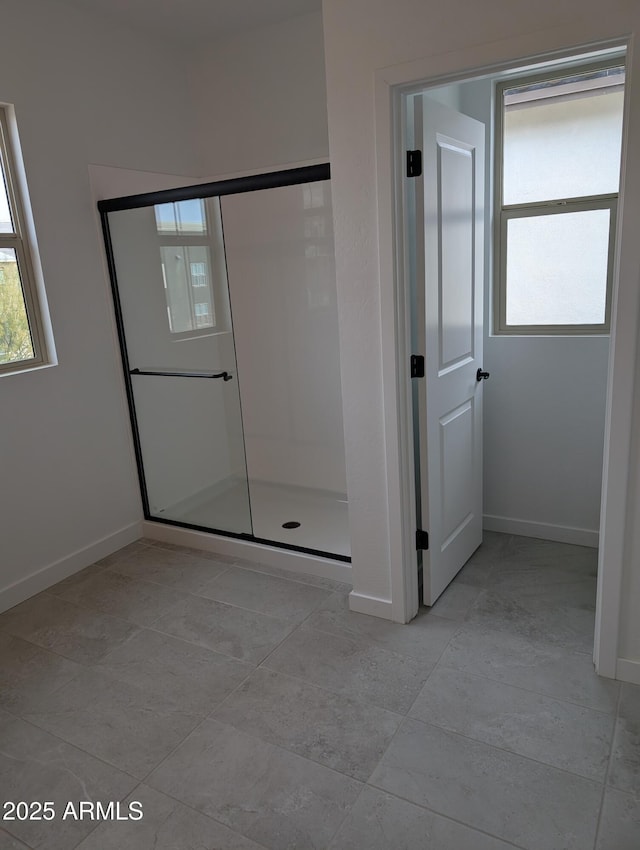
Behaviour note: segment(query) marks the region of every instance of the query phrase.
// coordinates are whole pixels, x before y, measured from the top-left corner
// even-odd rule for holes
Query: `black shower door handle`
[[[225,382],[231,380],[233,376],[225,371],[218,373],[194,372],[179,372],[163,371],[141,370],[136,368],[129,371],[131,375],[139,375],[162,376],[177,377],[196,378],[217,379],[222,378]]]

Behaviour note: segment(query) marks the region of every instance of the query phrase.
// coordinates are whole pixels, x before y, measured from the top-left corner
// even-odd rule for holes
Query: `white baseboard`
[[[572,544],[598,548],[599,542],[599,532],[591,530],[558,525],[548,524],[518,519],[488,515],[483,515],[483,528],[488,531],[492,531],[537,538]]]
[[[280,568],[304,574],[314,575],[351,584],[351,564],[336,560],[252,542],[150,521],[143,521],[144,537],[167,543],[190,547],[216,553],[224,556]]]
[[[616,668],[616,679],[625,682],[637,685],[640,685],[640,661],[622,658],[618,658]]]
[[[142,535],[142,527],[139,521],[117,531],[71,554],[40,569],[0,591],[0,612],[7,610],[88,566],[98,560],[139,539]]]
[[[356,593],[353,590],[349,595],[349,608],[352,611],[390,620],[392,619],[392,605],[391,601]]]

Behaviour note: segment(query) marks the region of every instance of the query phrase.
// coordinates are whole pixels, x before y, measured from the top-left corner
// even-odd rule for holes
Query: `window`
[[[16,179],[15,161],[12,150],[6,108],[0,106],[0,374],[17,371],[44,364],[46,360],[45,338],[39,302],[25,232],[23,205]]]
[[[495,332],[517,334],[578,334],[605,333],[609,331],[614,237],[619,182],[624,86],[624,66],[617,65],[585,68],[504,82],[497,87],[496,176],[496,243]]]

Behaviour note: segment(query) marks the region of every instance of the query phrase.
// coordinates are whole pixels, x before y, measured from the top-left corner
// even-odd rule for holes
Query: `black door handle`
[[[484,371],[480,368],[479,367],[476,373],[476,378],[477,382],[479,382],[483,380],[487,380],[490,376],[490,372]]]

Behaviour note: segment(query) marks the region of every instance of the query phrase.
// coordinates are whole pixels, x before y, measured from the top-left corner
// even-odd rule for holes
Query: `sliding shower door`
[[[113,267],[117,284],[115,291],[121,334],[146,516],[152,518],[241,535],[252,535],[252,530],[233,330],[231,320],[219,200],[211,197],[111,211],[107,214]]]
[[[345,557],[350,555],[338,329],[338,318],[330,179],[225,195],[221,198],[228,276],[238,360],[253,527],[256,537]]]
[[[328,165],[319,165],[99,202],[111,275],[145,518],[220,533],[345,561],[350,559],[331,196]]]

